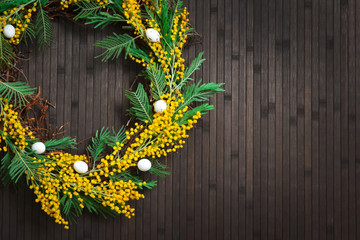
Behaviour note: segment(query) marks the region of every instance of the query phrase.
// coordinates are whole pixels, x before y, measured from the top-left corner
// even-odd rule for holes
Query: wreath
[[[156,185],[156,181],[145,181],[141,172],[146,171],[159,176],[168,175],[165,164],[159,161],[170,153],[182,148],[189,130],[194,127],[200,117],[214,107],[203,102],[215,94],[222,91],[222,84],[194,82],[191,76],[201,65],[204,60],[202,52],[186,67],[182,52],[187,39],[194,32],[189,23],[187,8],[182,6],[182,0],[170,3],[166,0],[73,0],[53,1],[49,0],[0,0],[0,65],[1,69],[0,82],[0,140],[2,156],[0,172],[2,180],[5,184],[25,181],[36,196],[36,202],[40,203],[44,211],[67,229],[71,221],[82,214],[83,209],[103,215],[124,215],[130,219],[134,214],[134,208],[130,205],[132,200],[144,199],[143,188],[151,189]],[[58,138],[59,127],[51,131],[46,112],[50,104],[25,82],[21,81],[24,75],[19,64],[23,59],[22,54],[17,45],[29,39],[37,39],[38,46],[42,49],[54,41],[51,24],[52,17],[60,15],[89,24],[98,29],[112,24],[120,24],[126,33],[115,33],[94,44],[104,50],[100,56],[104,62],[124,55],[142,65],[143,69],[140,75],[145,83],[138,83],[135,91],[126,90],[125,95],[130,101],[131,107],[127,110],[131,118],[130,123],[116,131],[105,127],[97,131],[87,148],[88,154],[80,155],[69,154],[69,149],[76,149],[76,139],[69,137]]]

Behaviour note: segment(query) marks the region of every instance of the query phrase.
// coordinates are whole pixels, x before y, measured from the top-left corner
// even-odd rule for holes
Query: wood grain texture
[[[187,63],[204,50],[206,60],[195,78],[204,82],[225,82],[225,92],[209,100],[217,108],[199,121],[183,149],[165,160],[172,174],[159,180],[158,185],[153,191],[145,191],[146,199],[136,202],[136,216],[130,220],[120,217],[107,219],[85,212],[69,230],[65,230],[42,212],[31,191],[23,187],[19,189],[0,187],[0,239],[165,239],[337,239],[360,239],[360,126],[360,3],[354,0],[189,0],[185,4],[189,7],[191,23],[202,37],[202,42],[187,48],[184,53]],[[126,110],[130,105],[123,92],[130,88],[141,68],[128,60],[120,59],[106,63],[95,57],[102,51],[92,46],[95,42],[119,30],[114,26],[98,32],[79,23],[57,18],[53,27],[57,42],[43,52],[38,51],[35,43],[23,48],[30,51],[31,60],[23,64],[31,85],[41,87],[43,96],[57,107],[50,110],[50,123],[59,126],[64,125],[65,136],[75,136],[82,142],[78,152],[83,153],[90,136],[102,126],[119,127],[127,122]],[[153,178],[145,174],[144,178]]]

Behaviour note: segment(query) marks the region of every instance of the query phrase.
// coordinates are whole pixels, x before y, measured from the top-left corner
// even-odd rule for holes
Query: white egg
[[[154,108],[155,112],[160,113],[164,112],[167,108],[167,105],[165,101],[163,100],[159,100],[155,102]]]
[[[40,142],[37,142],[32,145],[32,150],[36,152],[34,153],[40,154],[44,153],[46,151],[46,147],[44,143]]]
[[[76,172],[81,173],[86,173],[88,171],[88,167],[87,163],[86,163],[83,161],[78,161],[76,162],[75,162],[73,166]]]
[[[8,24],[3,28],[3,30],[4,36],[8,38],[12,38],[14,37],[16,32],[15,33],[15,29],[12,25]]]
[[[152,42],[159,42],[160,40],[160,33],[156,30],[152,28],[150,28],[146,30],[146,37]]]
[[[138,162],[137,166],[139,170],[144,172],[149,170],[151,169],[151,165],[152,165],[150,161],[147,159],[142,159],[139,161]]]

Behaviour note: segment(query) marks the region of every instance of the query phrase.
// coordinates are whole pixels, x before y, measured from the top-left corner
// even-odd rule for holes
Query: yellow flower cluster
[[[128,24],[133,26],[135,29],[134,33],[137,35],[143,35],[145,27],[142,21],[140,5],[137,1],[138,0],[124,0],[122,6],[124,10],[124,16],[128,19],[127,22]]]
[[[18,112],[15,111],[12,104],[7,104],[5,99],[5,104],[1,113],[0,118],[1,123],[3,127],[2,128],[2,139],[0,139],[0,142],[8,137],[12,138],[15,142],[15,145],[20,148],[18,149],[24,150],[25,148],[28,144],[26,141],[26,136],[27,134],[30,138],[34,138],[32,134],[28,127],[23,127],[18,116]],[[1,149],[5,152],[8,150],[6,145]],[[3,100],[1,99],[0,99],[1,102]]]
[[[64,8],[69,8],[70,5],[76,3],[83,1],[89,2],[91,1],[89,0],[64,0],[66,1],[61,1],[60,3],[62,7],[62,10],[66,9]],[[92,1],[90,2],[92,2],[97,4],[103,7],[104,8],[107,6],[105,5],[109,3],[109,1],[107,0],[94,0]]]
[[[72,155],[67,153],[61,154],[55,154],[51,153],[46,159],[34,160],[41,165],[36,174],[36,178],[29,176],[32,181],[31,189],[33,188],[37,197],[37,202],[42,203],[42,209],[49,215],[54,218],[57,223],[65,225],[65,228],[68,228],[68,222],[62,217],[60,209],[60,200],[58,196],[65,195],[69,198],[73,198],[77,200],[79,206],[84,209],[84,200],[80,195],[90,196],[92,199],[105,207],[108,207],[119,214],[123,214],[129,218],[134,215],[134,210],[127,202],[134,199],[144,198],[144,195],[138,192],[136,184],[130,180],[126,182],[122,180],[115,182],[108,179],[106,180],[102,178],[104,171],[103,169],[93,170],[86,174],[80,174],[74,171],[73,164],[77,161],[86,161],[86,155]]]
[[[185,43],[186,43],[186,39],[187,37],[186,32],[189,28],[187,26],[189,20],[187,16],[188,16],[189,13],[187,11],[186,7],[185,7],[182,13],[175,17],[173,27],[171,31],[172,33],[171,37],[174,42],[178,37],[180,39],[174,49],[174,53],[176,57],[177,60],[174,65],[174,68],[177,69],[177,76],[176,80],[182,79],[184,75],[185,65],[184,66],[185,61],[186,60],[182,58],[182,49]]]
[[[16,7],[10,10],[3,13],[3,17],[0,18],[0,31],[3,32],[4,25],[11,24],[14,26],[15,30],[15,35],[13,38],[9,39],[9,43],[17,45],[20,41],[21,34],[28,28],[28,24],[31,20],[32,12],[36,12],[36,9],[37,3],[34,3],[32,8],[27,9],[27,10],[24,14],[24,19],[19,19],[12,15],[16,12],[20,12],[18,11],[24,10],[25,6],[24,6],[20,8]]]
[[[97,167],[98,169],[102,169],[101,175],[107,176],[115,173],[124,171],[132,166],[136,166],[136,162],[141,159],[146,157],[155,158],[159,158],[166,155],[170,152],[175,152],[177,149],[182,148],[185,142],[183,139],[188,137],[187,131],[190,130],[201,116],[201,112],[197,112],[187,124],[181,125],[177,124],[177,120],[182,118],[184,113],[189,109],[187,107],[177,112],[178,105],[184,101],[182,95],[178,92],[179,99],[178,100],[174,97],[170,97],[170,94],[163,95],[161,99],[166,100],[168,107],[163,113],[155,113],[153,122],[144,129],[144,127],[136,123],[135,127],[126,132],[127,140],[133,139],[135,141],[126,148],[124,156],[120,157],[119,153],[124,145],[119,143],[114,148],[113,153],[105,157]]]

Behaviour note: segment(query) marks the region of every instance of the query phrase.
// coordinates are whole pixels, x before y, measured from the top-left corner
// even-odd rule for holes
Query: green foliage
[[[207,100],[215,94],[223,91],[225,90],[220,87],[225,84],[221,83],[218,84],[214,83],[208,83],[200,85],[201,81],[197,84],[193,84],[185,88],[185,90],[183,94],[184,99],[184,103],[181,104],[178,108],[178,110],[180,110],[187,106],[192,102],[197,101],[205,101]]]
[[[79,7],[75,10],[80,12],[74,17],[74,20],[85,19],[89,18],[89,17],[97,15],[103,8],[101,5],[94,3],[90,1],[89,2],[85,1],[80,1],[76,3],[77,7]]]
[[[164,177],[168,175],[170,175],[170,173],[164,169],[168,168],[167,167],[166,165],[160,163],[159,161],[155,160],[156,161],[152,161],[152,166],[150,170],[149,171],[150,174],[156,175],[160,177]]]
[[[67,137],[63,137],[65,138],[57,139],[53,139],[45,142],[46,150],[49,151],[63,150],[70,149],[76,149],[76,140],[75,138]]]
[[[0,81],[0,98],[8,99],[8,101],[12,101],[14,102],[14,106],[18,106],[20,107],[25,105],[27,101],[27,99],[26,98],[32,94],[34,94],[35,88],[30,88],[30,86],[25,83],[21,82],[4,82]]]
[[[193,80],[193,79],[189,77],[196,71],[200,69],[200,67],[205,60],[202,56],[203,56],[203,52],[200,52],[198,56],[192,61],[191,65],[187,68],[186,69],[184,73],[184,77],[181,80],[177,85],[175,89],[175,90],[179,90],[183,88],[183,87],[189,80]]]
[[[94,46],[100,47],[105,49],[105,51],[97,57],[102,57],[102,61],[107,61],[110,59],[114,60],[112,59],[118,58],[124,49],[125,49],[125,55],[126,57],[129,53],[131,48],[135,48],[135,43],[134,40],[136,39],[127,34],[118,35],[114,32],[114,36],[110,36],[101,41],[96,42]]]
[[[34,163],[34,159],[25,153],[20,152],[16,150],[14,156],[11,161],[12,162],[8,165],[7,169],[8,168],[9,175],[11,179],[14,183],[17,183],[20,178],[25,173],[26,169],[30,175],[35,177],[36,175],[36,169],[38,169],[39,165],[38,163]]]
[[[152,122],[152,118],[153,114],[151,106],[147,95],[142,84],[140,82],[136,91],[137,92],[133,92],[126,90],[125,92],[125,96],[129,99],[132,106],[128,111],[134,118],[144,122],[144,121],[148,120],[146,121]]]
[[[147,184],[143,184],[144,180],[137,176],[132,175],[130,171],[124,171],[120,173],[115,173],[114,175],[110,176],[110,179],[113,181],[121,181],[121,180],[125,182],[131,181],[134,182],[139,189],[148,188],[146,189],[151,189],[156,186],[156,181],[150,181],[145,183]]]
[[[106,27],[111,24],[113,24],[119,22],[125,21],[124,17],[122,15],[116,14],[110,14],[106,12],[101,12],[98,14],[91,15],[87,17],[88,21],[86,24],[95,24],[94,28],[97,29],[95,28],[101,27],[102,29]]]
[[[187,124],[189,119],[190,119],[199,111],[201,114],[202,115],[206,114],[207,112],[215,108],[214,107],[214,106],[206,103],[189,110],[183,114],[183,116],[179,121],[179,123],[180,125]]]
[[[52,24],[51,22],[48,13],[40,6],[37,13],[35,24],[35,32],[38,42],[39,45],[39,49],[43,50],[45,46],[49,46],[50,44],[54,42],[54,38],[52,28]]]
[[[28,2],[28,0],[0,0],[0,11],[1,13],[5,11],[9,10],[20,5],[24,4]]]
[[[123,125],[118,132],[115,132],[114,128],[113,130],[112,128],[114,136],[111,136],[111,134],[108,138],[108,145],[111,147],[117,146],[116,145],[117,142],[121,143],[125,140],[126,136],[125,132],[125,128]]]
[[[107,145],[109,138],[109,136],[110,132],[108,128],[103,127],[100,131],[97,131],[95,137],[92,138],[92,144],[87,147],[89,148],[87,148],[89,151],[95,162],[96,161],[98,160],[101,153],[103,153]]]
[[[5,38],[3,34],[0,34],[0,68],[3,63],[7,66],[10,67],[12,64],[13,59],[15,55],[12,49],[12,47],[9,43]]]
[[[80,207],[80,203],[78,199],[75,197],[71,198],[67,195],[66,194],[62,196],[60,200],[60,204],[62,212],[66,218],[67,219],[70,221],[74,220],[75,218],[80,216],[82,213],[82,208]]]
[[[167,80],[165,78],[165,74],[162,70],[160,66],[156,65],[155,67],[151,66],[146,69],[143,73],[142,76],[151,81],[152,85],[150,86],[152,91],[153,96],[155,100],[159,100],[161,95],[166,94],[168,89],[164,87],[166,87]]]
[[[9,166],[11,163],[12,157],[13,159],[13,154],[9,152],[7,152],[3,157],[1,160],[0,173],[1,179],[4,185],[9,185],[10,182],[11,184],[11,179],[12,179],[9,173],[9,169],[8,171]]]

